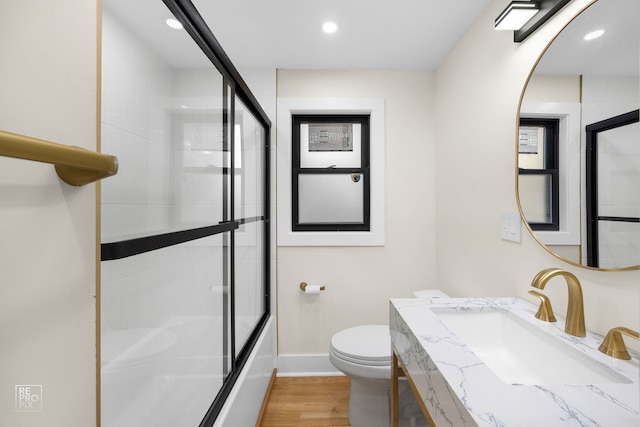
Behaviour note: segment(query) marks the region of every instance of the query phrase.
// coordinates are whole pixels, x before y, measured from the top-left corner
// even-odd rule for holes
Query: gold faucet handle
[[[556,318],[555,318],[549,298],[545,295],[534,290],[530,290],[528,293],[540,299],[540,304],[537,312],[535,317],[543,321],[550,322],[556,322]]]
[[[625,327],[620,326],[611,329],[606,336],[599,348],[600,351],[612,357],[625,360],[632,359],[628,352],[622,336],[624,334],[636,339],[640,339],[640,334],[637,332]]]

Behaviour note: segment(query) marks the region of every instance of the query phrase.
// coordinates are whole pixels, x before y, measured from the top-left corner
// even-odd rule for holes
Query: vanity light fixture
[[[495,29],[509,29],[514,30],[514,42],[521,42],[543,25],[548,20],[572,0],[538,0],[534,1],[511,1],[505,10],[495,19]]]
[[[177,20],[173,18],[170,18],[166,20],[166,24],[171,28],[179,30],[183,28],[183,25]]]
[[[495,30],[520,30],[539,10],[537,2],[529,1],[511,1],[510,3],[495,20]]]

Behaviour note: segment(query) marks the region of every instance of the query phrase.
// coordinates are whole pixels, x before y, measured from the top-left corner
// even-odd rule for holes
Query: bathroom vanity
[[[614,359],[597,350],[603,338],[588,331],[585,338],[577,338],[564,332],[564,317],[552,324],[535,318],[537,306],[520,298],[427,298],[423,299],[391,299],[390,304],[390,332],[395,368],[392,377],[392,412],[397,413],[397,389],[398,371],[403,370],[426,414],[436,427],[449,426],[640,426],[640,362],[637,354],[631,353],[631,360]],[[397,426],[397,415],[392,425]]]

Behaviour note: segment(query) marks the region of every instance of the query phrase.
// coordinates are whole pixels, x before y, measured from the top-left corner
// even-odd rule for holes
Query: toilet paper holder
[[[301,282],[299,286],[302,291],[305,292],[308,285],[306,282]],[[319,287],[320,292],[321,291],[323,291],[327,288],[324,286],[325,285]]]

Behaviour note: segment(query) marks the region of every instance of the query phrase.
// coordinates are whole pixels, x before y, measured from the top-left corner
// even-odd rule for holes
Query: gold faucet
[[[545,295],[531,289],[528,293],[540,299],[540,305],[538,311],[535,316],[537,318],[544,321],[549,322],[557,322],[553,312],[549,298]]]
[[[583,297],[581,286],[576,276],[569,272],[558,268],[549,268],[539,272],[532,281],[531,286],[539,289],[543,289],[549,280],[556,276],[564,276],[568,287],[568,304],[565,327],[565,332],[577,337],[586,337],[586,332],[584,316]]]
[[[640,339],[640,334],[625,327],[620,326],[611,329],[606,336],[599,348],[601,352],[618,359],[629,360],[631,357],[628,352],[621,334],[625,334],[636,339]]]

